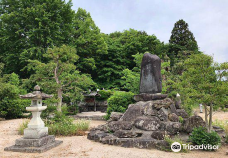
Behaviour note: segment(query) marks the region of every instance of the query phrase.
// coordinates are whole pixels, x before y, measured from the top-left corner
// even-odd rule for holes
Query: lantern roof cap
[[[20,95],[20,98],[25,99],[45,99],[53,97],[53,95],[46,94],[41,92],[40,89],[40,88],[37,84],[34,88],[35,91],[31,92],[33,93],[29,93],[24,95]]]

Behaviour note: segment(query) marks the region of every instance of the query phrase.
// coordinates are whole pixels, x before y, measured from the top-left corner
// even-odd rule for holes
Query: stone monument
[[[99,126],[90,130],[87,137],[88,139],[100,142],[104,144],[116,145],[126,147],[149,148],[156,148],[167,147],[167,142],[163,139],[166,135],[171,137],[177,134],[183,135],[187,135],[191,132],[194,127],[205,126],[205,123],[201,117],[197,116],[189,117],[185,110],[181,108],[180,102],[174,103],[176,102],[169,98],[168,99],[166,94],[161,94],[162,89],[161,72],[161,61],[158,56],[145,53],[143,57],[141,67],[140,90],[140,94],[134,96],[136,103],[129,105],[125,113],[119,113],[115,112],[111,113],[111,117],[107,124]],[[183,121],[179,122],[179,117],[183,117]]]
[[[21,98],[26,99],[31,99],[31,105],[30,107],[26,107],[26,110],[32,112],[32,118],[29,123],[27,128],[24,131],[24,136],[21,138],[16,140],[16,141],[15,145],[8,147],[7,147],[3,150],[7,151],[26,152],[43,152],[48,150],[61,144],[63,142],[58,140],[57,141],[53,135],[48,135],[48,127],[45,127],[45,125],[41,118],[40,119],[41,112],[47,108],[47,106],[42,106],[42,99],[50,98],[53,96],[41,92],[39,87],[38,85],[34,87],[35,91],[33,93],[29,93],[25,95],[20,95]]]
[[[143,57],[141,65],[140,84],[140,93],[139,95],[135,95],[134,98],[137,101],[146,101],[159,99],[163,99],[167,97],[167,95],[165,94],[161,94],[162,89],[162,85],[161,66],[161,60],[157,55],[153,55],[149,53],[145,53]]]

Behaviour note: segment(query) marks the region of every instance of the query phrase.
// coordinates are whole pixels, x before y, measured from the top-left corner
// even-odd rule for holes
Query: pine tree
[[[171,36],[169,41],[170,45],[169,53],[168,54],[171,60],[171,66],[173,66],[177,61],[185,59],[190,55],[192,54],[196,54],[198,51],[198,45],[193,34],[189,29],[188,23],[181,19],[174,24],[174,27],[172,31]]]
[[[176,22],[172,31],[172,34],[169,41],[170,44],[174,44],[185,47],[189,50],[193,50],[198,48],[198,47],[197,43],[193,34],[189,29],[188,27],[188,23],[187,23],[183,20],[182,19]],[[192,46],[193,43],[195,43],[195,46]]]

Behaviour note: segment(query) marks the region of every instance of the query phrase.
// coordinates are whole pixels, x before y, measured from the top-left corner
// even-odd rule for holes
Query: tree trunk
[[[206,127],[209,133],[208,123],[208,120],[207,107],[208,106],[204,105],[205,113],[205,119]]]
[[[58,95],[58,100],[57,111],[61,112],[62,102],[62,90],[60,87],[57,91]]]
[[[212,128],[212,118],[213,110],[213,106],[214,105],[210,104],[210,108],[209,119],[209,126],[208,124],[209,128],[209,132],[211,132]]]

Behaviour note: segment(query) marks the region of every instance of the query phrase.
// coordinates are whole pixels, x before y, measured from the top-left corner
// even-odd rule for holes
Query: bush
[[[41,116],[43,119],[48,118],[52,115],[54,116],[56,111],[57,111],[57,106],[53,105],[48,105],[46,109],[42,112]],[[68,107],[65,105],[64,104],[61,108],[62,112],[62,114],[66,115],[70,112],[68,112]]]
[[[135,95],[131,92],[117,91],[108,99],[108,103],[107,114],[105,117],[105,119],[109,119],[110,117],[111,112],[123,112],[121,113],[125,112],[128,107],[128,105],[134,103],[133,96]]]
[[[16,99],[11,100],[8,98],[3,98],[5,99],[1,100],[0,105],[0,109],[1,111],[0,116],[9,119],[15,118],[22,117],[23,112],[25,112],[26,106],[26,105],[29,106],[28,101],[24,100]],[[1,116],[2,115],[4,116]]]
[[[111,90],[101,90],[100,89],[99,94],[102,96],[96,97],[96,100],[103,101],[108,99],[113,93]]]
[[[219,135],[215,132],[213,131],[210,133],[208,133],[206,128],[204,127],[197,127],[199,128],[194,128],[192,132],[192,136],[191,134],[190,137],[189,137],[192,142],[193,143],[197,145],[208,145],[208,144],[213,146],[216,145],[220,145],[221,139]],[[209,150],[214,150],[212,149],[206,149]]]
[[[15,86],[8,83],[0,83],[0,117],[3,117],[8,119],[21,117],[23,113],[24,111],[25,113],[25,107],[30,105],[30,101],[28,100],[23,100],[19,99],[19,92],[20,92],[19,88]]]
[[[74,123],[73,122],[73,118],[71,118],[62,114],[58,112],[56,114],[55,112],[55,117],[52,119],[46,121],[46,124],[48,128],[50,136],[51,135],[60,135],[65,136],[76,135],[77,131],[77,129]]]

